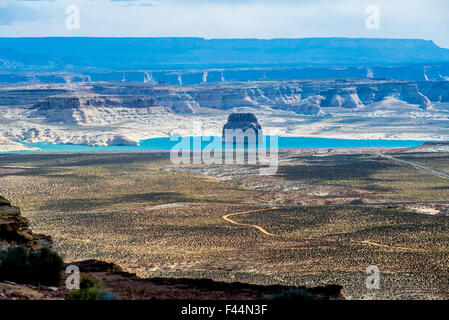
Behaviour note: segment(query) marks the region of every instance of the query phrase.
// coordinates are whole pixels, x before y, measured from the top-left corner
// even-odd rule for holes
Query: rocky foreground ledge
[[[218,282],[208,279],[196,279],[162,278],[143,279],[125,271],[115,264],[96,260],[83,261],[70,263],[78,266],[82,277],[86,276],[93,279],[100,284],[117,299],[130,300],[158,299],[163,300],[236,300],[273,299],[301,299],[324,300],[337,300],[344,299],[341,293],[342,286],[335,285],[312,288],[276,285],[266,286],[241,283],[232,283]],[[3,250],[11,246],[22,245],[31,250],[52,246],[52,239],[48,236],[35,234],[30,230],[28,220],[20,215],[20,209],[12,206],[9,201],[0,196],[0,249]],[[70,293],[65,284],[67,275],[64,273],[58,286],[48,287],[17,283],[5,280],[0,282],[0,300],[9,300],[24,299],[28,300],[69,299]]]
[[[50,236],[47,236],[33,233],[29,227],[29,223],[27,219],[21,216],[19,207],[11,206],[10,202],[4,198],[0,196],[0,249],[4,249],[10,246],[21,245],[33,250],[45,247],[52,247],[52,240]]]

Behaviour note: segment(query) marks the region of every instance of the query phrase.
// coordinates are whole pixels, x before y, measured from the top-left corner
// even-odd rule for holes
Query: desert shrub
[[[32,278],[37,280],[44,284],[51,285],[56,285],[60,282],[61,276],[61,271],[64,266],[63,262],[60,256],[47,248],[43,248],[39,250],[31,253],[30,258],[31,270]]]
[[[84,276],[80,281],[80,290],[71,290],[69,298],[72,300],[117,300],[117,298],[111,293],[105,290],[101,285],[96,282],[93,278]]]
[[[61,276],[61,271],[63,268],[63,262],[61,257],[47,248],[43,248],[35,251],[30,251],[22,246],[17,246],[15,247],[10,247],[4,250],[0,251],[0,279],[14,281],[20,283],[27,283],[47,285],[56,285],[59,283]]]
[[[15,247],[10,247],[5,250],[0,251],[0,279],[21,282],[20,280],[27,282],[29,278],[29,274],[31,267],[29,259],[29,254],[25,247],[21,246]]]

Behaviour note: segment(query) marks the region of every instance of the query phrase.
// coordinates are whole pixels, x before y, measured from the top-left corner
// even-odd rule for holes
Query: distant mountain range
[[[449,50],[439,47],[431,41],[413,39],[328,38],[280,39],[263,40],[259,39],[217,39],[189,38],[88,38],[62,37],[60,38],[0,38],[0,70],[9,71],[39,70],[64,71],[89,69],[118,70],[216,68],[269,67],[296,66],[380,66],[390,65],[449,63]]]

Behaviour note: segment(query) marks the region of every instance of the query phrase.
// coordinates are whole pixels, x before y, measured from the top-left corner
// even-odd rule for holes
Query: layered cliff
[[[29,116],[34,117],[43,117],[46,122],[54,123],[73,124],[91,124],[112,123],[125,120],[129,120],[143,115],[163,113],[171,112],[171,108],[161,107],[155,98],[144,96],[130,96],[124,95],[120,96],[108,95],[110,96],[92,95],[66,95],[62,96],[51,96],[35,104],[29,108],[30,111]]]
[[[432,102],[449,102],[449,96],[447,92],[448,82],[418,82],[383,80],[309,80],[307,81],[271,81],[240,83],[233,83],[210,86],[190,86],[176,87],[155,85],[119,84],[110,83],[94,85],[93,90],[96,94],[125,95],[135,94],[153,97],[161,106],[170,107],[177,113],[194,112],[197,107],[227,110],[237,107],[256,107],[267,106],[274,109],[294,111],[299,114],[318,115],[322,113],[322,108],[332,107],[336,108],[353,109],[361,108],[372,103],[378,102],[388,97],[393,97],[412,105],[416,105],[423,109],[431,108]],[[171,107],[174,105],[184,105],[188,106],[187,110]]]
[[[202,122],[204,128],[219,135],[223,123],[214,118],[233,111],[258,113],[268,130],[267,121],[281,134],[299,135],[310,134],[301,130],[303,116],[314,117],[313,121],[323,121],[322,125],[315,128],[317,136],[342,136],[341,126],[357,135],[362,129],[361,124],[351,127],[350,123],[357,123],[364,119],[379,119],[375,127],[379,129],[376,134],[370,135],[372,128],[365,128],[362,137],[399,137],[396,127],[389,127],[385,118],[394,116],[403,119],[445,120],[449,97],[449,81],[409,81],[375,80],[366,78],[355,80],[329,79],[325,80],[265,81],[175,86],[148,83],[104,82],[77,86],[75,90],[62,92],[43,89],[43,85],[29,86],[16,86],[14,90],[0,87],[0,151],[26,150],[31,148],[19,145],[17,141],[33,143],[77,144],[99,146],[122,145],[138,145],[141,140],[175,134],[189,135],[194,134],[192,118]],[[446,128],[441,120],[436,127],[433,121],[425,130],[421,122],[407,125],[401,138],[412,129],[422,138],[440,140],[445,138]],[[349,122],[339,123],[337,117],[356,117]],[[335,124],[331,129],[328,122],[334,117]]]
[[[359,83],[349,87],[338,85],[331,89],[318,93],[326,98],[321,105],[323,107],[328,107],[349,108],[349,109],[362,107],[382,100],[387,97],[393,97],[412,105],[417,105],[423,109],[427,109],[431,107],[431,103],[430,99],[421,93],[416,83],[400,82],[382,82],[378,83],[375,82],[371,83]]]

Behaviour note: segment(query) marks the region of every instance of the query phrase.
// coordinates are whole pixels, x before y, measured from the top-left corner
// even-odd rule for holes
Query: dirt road
[[[222,217],[225,221],[229,222],[235,225],[250,227],[254,228],[258,230],[264,234],[270,236],[280,236],[269,232],[260,226],[256,225],[241,223],[235,221],[229,218],[229,217],[247,213],[262,212],[260,211],[272,210],[277,208],[272,207],[274,208],[268,208],[252,210],[227,214]]]
[[[379,152],[377,155],[395,161],[407,164],[412,166],[418,169],[424,170],[434,175],[445,179],[449,179],[449,174],[436,170],[432,168],[428,167],[418,164],[408,161],[396,158],[389,155],[385,155],[385,154]]]
[[[268,208],[251,210],[232,213],[221,216],[224,220],[232,224],[242,226],[254,228],[258,230],[264,234],[270,236],[282,236],[275,234],[269,232],[261,226],[257,225],[241,223],[234,221],[230,217],[242,214],[252,213],[259,212],[276,209],[278,209],[274,207]],[[381,244],[367,240],[358,241],[354,240],[350,241],[356,242],[360,244],[391,249],[411,251],[422,251],[424,252],[429,250],[417,248],[411,248],[395,246],[390,246]]]

